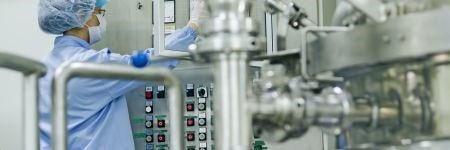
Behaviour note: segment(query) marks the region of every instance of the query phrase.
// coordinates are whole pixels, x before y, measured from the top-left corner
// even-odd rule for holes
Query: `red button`
[[[153,99],[153,92],[151,91],[146,91],[145,94],[145,98],[149,100],[152,99]]]
[[[194,141],[195,139],[195,135],[192,133],[188,133],[186,138],[187,138],[188,141]]]
[[[165,120],[158,120],[157,122],[157,126],[160,128],[164,128],[165,126]]]
[[[189,126],[194,126],[195,124],[195,122],[193,118],[188,118],[186,121],[186,125]]]
[[[165,135],[161,134],[160,133],[157,137],[158,142],[165,142]]]
[[[189,111],[194,111],[194,104],[186,104],[186,110]]]

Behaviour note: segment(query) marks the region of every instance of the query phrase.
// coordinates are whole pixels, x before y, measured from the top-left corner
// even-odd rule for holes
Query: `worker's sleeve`
[[[194,43],[196,36],[197,38],[197,33],[192,28],[188,27],[183,28],[176,31],[172,34],[166,37],[165,42],[166,49],[182,51],[187,51],[189,45]],[[110,95],[114,98],[121,96],[138,87],[144,84],[146,82],[139,81],[115,80],[105,80],[101,85],[104,90],[109,92]],[[131,65],[130,55],[123,55],[112,53],[108,49],[104,49],[99,52],[101,56],[104,63],[112,64],[116,63],[121,64],[127,64]],[[151,48],[146,50],[149,56],[150,60],[150,66],[154,66],[163,67],[171,69],[175,68],[178,63],[178,60],[151,61],[151,56],[153,49]]]

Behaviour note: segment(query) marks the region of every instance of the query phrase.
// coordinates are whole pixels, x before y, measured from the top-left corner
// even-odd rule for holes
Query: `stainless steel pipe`
[[[67,101],[66,99],[67,95],[67,84],[69,80],[75,77],[105,78],[112,79],[141,80],[162,81],[168,88],[169,96],[168,100],[169,112],[170,148],[176,150],[180,150],[184,149],[183,126],[183,112],[181,84],[179,80],[170,70],[162,68],[151,68],[137,69],[130,66],[87,63],[72,63],[70,64],[66,64],[58,68],[55,74],[53,81],[52,92],[53,90],[52,109],[52,141],[54,150],[67,150]]]
[[[215,99],[214,112],[216,119],[214,119],[217,133],[215,139],[217,139],[217,148],[220,150],[247,150],[251,148],[252,129],[251,126],[251,117],[250,112],[247,108],[248,103],[247,98],[247,93],[248,83],[247,77],[248,71],[247,52],[234,52],[232,53],[217,54],[214,58],[214,68],[216,68],[214,75],[217,88],[215,88]]]
[[[45,75],[46,71],[46,67],[42,63],[27,58],[4,52],[0,52],[0,67],[9,69],[20,72],[24,75],[23,90],[24,93],[22,98],[23,102],[23,108],[24,112],[23,117],[24,131],[23,129],[24,139],[24,150],[36,150],[40,149],[39,142],[39,130],[38,123],[39,119],[38,92],[38,87],[37,85],[39,77]]]

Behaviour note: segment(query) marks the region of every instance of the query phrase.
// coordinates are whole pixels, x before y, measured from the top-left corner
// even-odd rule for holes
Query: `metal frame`
[[[183,106],[181,84],[179,80],[170,70],[163,68],[153,68],[137,69],[129,66],[121,65],[93,64],[95,63],[72,63],[68,64],[65,64],[57,69],[53,81],[52,92],[52,136],[53,150],[67,150],[67,91],[67,85],[71,78],[78,77],[105,78],[110,79],[142,80],[162,81],[168,88],[169,94],[168,102],[169,108],[169,112],[170,148],[180,150],[184,148],[184,144],[183,111]]]
[[[165,18],[164,12],[165,10],[164,1],[160,0],[153,0],[153,21],[154,21],[153,25],[153,29],[154,33],[153,40],[154,49],[155,49],[154,55],[158,56],[167,57],[176,57],[181,55],[184,56],[189,56],[189,52],[182,52],[170,50],[166,50],[165,47],[165,23],[164,16]],[[175,8],[176,6],[176,1],[175,3]],[[176,16],[176,11],[175,14]]]
[[[39,78],[45,75],[46,71],[46,67],[42,63],[23,57],[3,52],[0,52],[0,67],[9,69],[23,73],[24,78],[23,89],[24,93],[23,98],[23,103],[24,115],[23,113],[24,121],[24,132],[23,130],[24,137],[24,141],[23,145],[25,150],[40,150],[39,141],[39,128],[38,124],[39,120],[38,81]]]
[[[312,78],[308,72],[308,55],[307,48],[308,42],[307,44],[308,33],[313,32],[341,32],[346,31],[349,29],[347,27],[343,27],[331,26],[327,27],[323,26],[319,27],[320,26],[309,26],[301,29],[301,33],[300,42],[301,42],[300,49],[300,56],[301,72],[302,76],[306,79],[312,79]]]

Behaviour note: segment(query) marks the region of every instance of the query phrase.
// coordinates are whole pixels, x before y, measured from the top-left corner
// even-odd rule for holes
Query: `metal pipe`
[[[216,68],[214,75],[216,84],[215,93],[214,113],[217,119],[214,119],[216,126],[216,130],[215,139],[217,139],[217,148],[220,150],[247,150],[251,148],[251,117],[250,112],[247,108],[247,93],[248,83],[247,79],[248,69],[248,64],[247,60],[248,54],[245,52],[235,52],[231,53],[224,53],[215,55],[214,68]]]
[[[46,67],[41,63],[37,61],[27,58],[4,52],[0,52],[0,67],[9,69],[20,72],[24,75],[23,87],[24,94],[22,98],[24,114],[23,115],[24,130],[23,134],[24,138],[24,150],[36,150],[40,149],[39,142],[39,131],[38,122],[39,118],[38,93],[38,89],[37,85],[39,77],[45,75],[46,71]]]
[[[154,18],[154,29],[153,27],[154,33],[154,47],[156,50],[155,55],[159,55],[165,48],[165,22],[164,15],[165,7],[164,2],[166,1],[160,0],[153,0],[154,5],[153,9],[155,10],[153,12],[155,17]]]
[[[39,143],[40,145],[39,134],[39,109],[38,90],[38,79],[42,76],[38,73],[34,73],[26,76],[23,79],[23,99],[22,101],[23,105],[23,117],[24,131],[23,129],[24,137],[24,150],[39,150],[40,148]]]
[[[41,63],[37,61],[27,58],[4,52],[0,52],[0,67],[9,69],[23,73],[25,75],[34,74],[32,73],[37,73],[42,76],[46,73],[46,66]]]
[[[168,100],[169,112],[170,142],[170,148],[172,149],[179,150],[184,149],[183,128],[183,112],[181,84],[177,77],[167,69],[161,68],[153,68],[137,69],[132,67],[121,65],[93,64],[95,63],[72,63],[70,64],[65,64],[57,69],[53,81],[52,92],[53,90],[52,109],[52,141],[54,150],[63,150],[67,149],[67,99],[66,101],[67,93],[67,84],[69,80],[75,77],[105,78],[112,79],[137,80],[143,80],[162,81],[168,88],[169,97]]]

